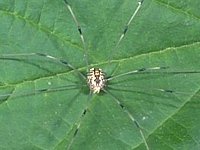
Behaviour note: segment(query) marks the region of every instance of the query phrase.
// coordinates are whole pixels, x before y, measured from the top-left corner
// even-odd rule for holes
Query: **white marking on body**
[[[102,88],[103,90],[103,88],[105,85],[106,80],[105,79],[105,75],[102,71],[102,69],[98,68],[91,68],[88,74],[87,75],[87,82],[89,86],[91,91],[93,91],[93,93],[99,93]]]

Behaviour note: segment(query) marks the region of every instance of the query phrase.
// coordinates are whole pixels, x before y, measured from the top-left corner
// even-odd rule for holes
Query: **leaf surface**
[[[66,61],[74,66],[85,75],[87,68],[84,55],[85,53],[75,24],[63,1],[46,1],[32,0],[11,1],[1,0],[0,5],[0,20],[1,24],[0,33],[0,95],[0,136],[1,142],[0,149],[65,149],[70,142],[76,129],[77,123],[89,99],[88,111],[82,120],[81,126],[72,144],[71,149],[139,149],[145,149],[140,133],[127,114],[119,106],[111,96],[103,92],[95,94],[88,98],[89,92],[85,80],[74,70],[51,59],[38,56],[20,56],[4,57],[3,54],[16,54],[40,52]],[[169,69],[129,75],[114,79],[108,82],[106,88],[112,94],[127,108],[141,127],[150,149],[192,149],[200,149],[200,135],[198,127],[199,123],[200,103],[199,89],[200,81],[199,73],[200,47],[200,20],[198,8],[200,1],[184,0],[175,2],[167,0],[145,1],[133,22],[131,24],[123,40],[115,51],[113,59],[108,63],[111,53],[125,25],[137,6],[137,1],[95,1],[68,1],[82,28],[89,56],[89,67],[99,67],[105,70],[107,78],[135,69],[162,66],[169,66]],[[53,92],[33,93],[42,89],[58,89]],[[173,93],[159,91],[159,89],[165,89],[177,91]],[[65,86],[64,90],[59,90],[61,86]],[[7,97],[2,94],[9,94]]]

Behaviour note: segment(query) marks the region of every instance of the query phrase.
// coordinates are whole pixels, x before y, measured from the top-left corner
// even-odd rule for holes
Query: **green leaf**
[[[100,67],[105,71],[107,77],[113,76],[133,70],[146,67],[169,66],[169,69],[129,75],[114,79],[108,82],[106,89],[120,101],[135,118],[145,135],[146,140],[150,149],[193,149],[200,149],[199,115],[200,111],[199,91],[200,87],[199,71],[200,49],[200,36],[199,1],[184,0],[178,1],[167,0],[155,1],[149,1],[145,0],[136,17],[129,27],[127,33],[117,49],[109,65],[108,60],[115,45],[127,22],[137,6],[137,1],[75,1],[69,0],[69,4],[72,8],[82,28],[89,54],[89,67]],[[36,0],[22,1],[11,1],[1,0],[0,5],[0,59],[0,137],[1,141],[0,149],[66,149],[73,137],[78,121],[81,117],[87,103],[89,91],[86,87],[86,81],[74,70],[51,59],[38,56],[20,56],[4,57],[3,54],[16,54],[40,52],[66,61],[74,66],[86,76],[87,67],[85,61],[83,46],[75,24],[63,1],[42,1]],[[137,128],[126,113],[108,93],[93,94],[89,100],[88,111],[82,119],[82,123],[70,149],[141,149],[145,149],[145,145]],[[62,86],[66,86],[66,90],[60,90],[40,93],[33,93],[41,89],[56,89]],[[166,89],[175,91],[175,93],[163,92],[158,89]]]

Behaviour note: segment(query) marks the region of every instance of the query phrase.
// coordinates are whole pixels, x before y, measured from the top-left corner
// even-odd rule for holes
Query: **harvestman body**
[[[87,75],[87,82],[89,86],[91,91],[93,91],[93,93],[99,93],[100,91],[105,85],[106,80],[105,79],[105,75],[102,71],[102,69],[98,68],[92,68]]]

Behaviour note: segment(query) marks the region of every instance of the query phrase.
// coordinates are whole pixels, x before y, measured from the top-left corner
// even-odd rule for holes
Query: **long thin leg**
[[[144,72],[152,70],[159,70],[164,69],[162,70],[167,69],[170,67],[163,66],[159,66],[161,67],[156,67],[146,68],[142,68],[134,70],[127,72],[114,76],[107,79],[106,78],[107,81],[112,80],[116,78],[122,77],[123,76],[137,73]]]
[[[80,26],[78,21],[77,20],[75,15],[67,1],[68,0],[64,0],[65,3],[69,11],[72,16],[75,23],[77,27],[81,40],[84,48],[86,60],[87,71],[89,71],[88,66],[89,65],[88,58],[88,53],[85,42],[84,37],[82,33],[82,31],[81,26]]]
[[[78,133],[80,127],[83,119],[87,112],[89,104],[91,99],[92,91],[90,91],[87,101],[85,108],[81,116],[77,122],[77,126],[75,132],[74,131],[73,136],[68,146],[67,145],[67,150],[70,150],[71,147],[75,138]]]
[[[112,97],[112,99],[114,99],[118,105],[119,105],[121,109],[125,111],[129,117],[135,125],[139,131],[143,140],[144,143],[146,147],[146,150],[149,150],[149,147],[147,143],[144,135],[141,129],[141,128],[137,122],[134,118],[133,116],[126,108],[114,95],[107,91],[108,90],[103,89],[103,91]]]
[[[136,9],[129,20],[125,26],[125,27],[117,43],[113,49],[112,50],[110,54],[109,61],[108,59],[108,64],[109,64],[113,57],[113,56],[116,52],[118,47],[125,35],[129,27],[129,26],[135,17],[141,7],[142,4],[144,0],[142,0],[138,2],[138,5]]]
[[[38,90],[32,91],[25,91],[14,94],[14,96],[22,96],[31,95],[45,93],[50,92],[61,91],[69,89],[77,89],[77,87],[83,87],[87,85],[67,85],[65,86],[61,86],[50,88],[36,89]],[[8,97],[9,96],[13,96],[13,93],[8,93],[10,94],[2,94],[1,93],[0,98]]]
[[[22,53],[20,54],[4,54],[0,56],[0,58],[7,58],[23,56],[32,56],[34,55],[44,57],[50,59],[51,59],[60,63],[74,70],[81,75],[82,78],[83,76],[83,79],[86,79],[86,77],[72,65],[67,62],[67,61],[57,58],[53,56],[41,53]]]

